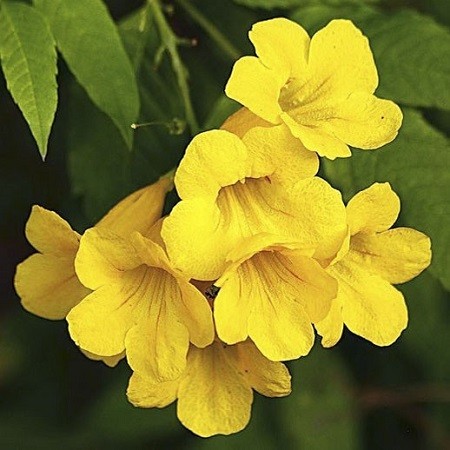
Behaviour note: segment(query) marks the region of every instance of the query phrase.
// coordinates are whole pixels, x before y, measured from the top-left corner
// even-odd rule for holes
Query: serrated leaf
[[[388,181],[399,195],[402,202],[401,224],[415,228],[431,236],[433,256],[430,270],[450,291],[450,213],[450,171],[450,147],[449,140],[425,121],[419,112],[407,109],[404,113],[404,121],[398,137],[391,143],[376,151],[355,151],[350,159],[333,161],[323,160],[326,177],[337,187],[341,188],[346,198],[376,182]]]
[[[315,347],[312,353],[306,358],[302,358],[291,365],[292,379],[292,394],[284,400],[284,408],[280,410],[281,422],[284,427],[282,435],[290,441],[288,448],[315,450],[331,449],[354,450],[361,448],[360,435],[357,406],[354,396],[354,385],[344,364],[336,350],[332,350]]]
[[[139,109],[139,96],[135,76],[129,59],[125,51],[116,27],[105,6],[101,0],[79,0],[75,2],[70,0],[35,0],[35,5],[45,16],[49,22],[59,50],[62,54],[70,69],[96,106],[110,117],[119,130],[128,147],[132,147],[133,134],[130,125],[137,120]]]
[[[131,56],[143,51],[141,39],[145,39],[144,53],[138,74],[138,79],[142,102],[140,122],[151,123],[151,125],[136,129],[133,152],[126,152],[126,148],[117,129],[88,99],[86,95],[78,85],[71,86],[68,117],[78,119],[69,121],[67,144],[69,153],[69,169],[73,193],[83,199],[85,212],[91,224],[100,219],[103,214],[120,199],[138,188],[155,181],[160,176],[176,166],[187,143],[187,135],[171,135],[168,127],[176,117],[182,117],[183,108],[171,67],[167,57],[156,71],[154,67],[154,56],[159,44],[159,39],[152,21],[148,24],[148,31],[145,36],[139,33],[140,21],[131,17],[119,25],[120,32],[127,44],[127,50]]]
[[[57,57],[53,38],[46,22],[39,12],[26,4],[6,1],[1,4],[0,19],[0,53],[3,71],[7,82],[8,89],[24,116],[37,143],[41,156],[45,158],[47,151],[47,144],[57,105],[56,63]]]
[[[384,13],[372,7],[361,5],[357,7],[343,7],[317,5],[297,9],[290,17],[311,31],[315,31],[334,18],[343,18],[352,20],[368,37],[374,54],[380,78],[380,86],[377,92],[378,96],[391,99],[405,105],[450,109],[450,98],[448,94],[450,87],[450,32],[431,18],[417,12],[406,10],[394,13],[390,12]]]

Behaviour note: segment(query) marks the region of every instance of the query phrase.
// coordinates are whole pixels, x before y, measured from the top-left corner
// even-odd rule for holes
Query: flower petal
[[[79,245],[80,235],[71,228],[67,222],[54,212],[36,205],[34,205],[29,218],[27,222],[25,231],[28,240],[39,253],[50,254],[55,256],[70,257],[75,257]]]
[[[282,397],[290,394],[291,390],[291,377],[288,370],[285,365],[279,362],[274,362],[266,359],[250,339],[237,345],[236,347],[238,354],[239,366],[247,379],[250,386],[261,394],[270,397]]]
[[[386,281],[379,277],[366,272],[361,266],[346,258],[328,269],[330,274],[337,279],[339,286],[338,298],[342,301],[342,315],[345,325],[354,333],[380,346],[386,346],[392,344],[406,327],[408,319],[407,310],[403,295]]]
[[[281,89],[286,82],[285,73],[276,69],[272,70],[263,65],[258,58],[250,56],[244,56],[235,62],[229,79],[225,88],[226,95],[232,99],[237,101],[261,118],[274,124],[280,123],[279,115],[282,111],[278,101]]]
[[[155,407],[162,408],[170,404],[176,400],[179,382],[179,380],[156,383],[151,379],[146,378],[136,373],[133,373],[129,381],[127,392],[128,400],[135,406],[145,408],[150,408]]]
[[[220,276],[225,260],[225,253],[229,251],[230,241],[219,236],[222,230],[218,229],[220,221],[220,212],[211,200],[203,198],[180,201],[172,210],[170,216],[165,219],[161,233],[166,245],[168,253],[173,264],[190,278],[201,280],[214,280]]]
[[[252,161],[249,160],[247,148],[237,136],[225,130],[212,130],[196,135],[187,148],[186,153],[177,170],[175,177],[175,184],[179,195],[181,199],[209,196],[216,196],[221,187],[230,185],[247,177],[256,176],[252,172]]]
[[[306,69],[310,38],[306,31],[298,24],[290,20],[283,18],[277,18],[259,22],[253,25],[252,29],[249,33],[249,37],[255,48],[257,55],[265,66],[280,73],[281,79],[287,80],[288,78],[300,76]]]
[[[328,348],[337,344],[342,337],[344,324],[342,316],[342,299],[339,295],[332,301],[330,310],[325,318],[321,321],[314,324],[315,327],[318,333],[322,338],[321,343],[323,347]]]
[[[243,107],[233,114],[227,118],[220,128],[221,129],[228,131],[236,135],[242,139],[245,134],[251,129],[255,127],[269,127],[274,126],[269,122],[265,121],[255,114],[251,112],[248,108]]]
[[[290,209],[284,209],[296,218],[292,221],[286,221],[284,233],[290,236],[305,247],[316,247],[314,257],[319,260],[325,260],[334,256],[341,247],[347,233],[347,216],[340,192],[332,188],[327,182],[320,178],[316,177],[298,181],[295,186],[286,193],[286,199],[291,204]]]
[[[175,286],[171,286],[167,283],[161,282],[161,289],[157,294],[165,296],[159,300],[156,296],[157,292],[153,292],[145,313],[145,317],[140,318],[139,323],[131,328],[126,336],[125,343],[128,363],[134,371],[148,378],[154,379],[154,383],[177,379],[185,369],[187,352],[189,345],[189,337],[187,328],[182,324],[177,316],[175,306],[171,303],[179,300],[179,293]],[[174,299],[170,296],[174,294]]]
[[[380,99],[371,94],[363,92],[352,92],[345,100],[331,108],[329,112],[332,116],[326,120],[323,128],[331,134],[349,145],[362,149],[376,149],[394,140],[397,135],[402,122],[403,115],[399,107],[393,102],[388,100]]]
[[[81,282],[86,286],[92,289],[95,289],[105,284],[114,282],[120,279],[126,271],[133,269],[139,266],[141,262],[134,248],[129,240],[124,239],[104,228],[99,228],[95,227],[86,231],[82,237],[79,250],[75,262],[75,266],[76,272]]]
[[[109,356],[105,357],[106,356],[97,355],[86,350],[80,348],[80,351],[87,357],[92,360],[97,361],[101,361],[109,367],[113,368],[114,367],[125,357],[125,352],[123,352],[117,355],[113,356]]]
[[[351,152],[348,146],[344,142],[318,127],[305,126],[295,121],[291,116],[286,113],[282,113],[281,117],[283,121],[289,128],[293,136],[301,140],[302,144],[309,150],[313,152],[317,152],[320,156],[324,156],[332,160],[338,157],[347,157],[351,156]]]
[[[250,289],[243,277],[242,271],[238,270],[222,285],[218,294],[214,301],[214,315],[217,332],[221,340],[229,344],[234,344],[246,340],[249,334],[248,329],[248,323],[253,305],[253,301],[252,297],[248,295]],[[241,292],[244,286],[245,291]]]
[[[70,312],[67,317],[70,335],[78,346],[92,353],[103,356],[113,356],[125,351],[125,337],[127,333],[143,314],[149,302],[146,286],[144,282],[147,273],[147,269],[143,267],[132,271],[125,272],[119,283],[102,286],[89,295]]]
[[[304,264],[298,264],[303,256],[295,254],[295,263],[302,268],[298,271],[291,260],[280,252],[272,251],[262,251],[241,264],[238,269],[229,276],[224,275],[225,281],[215,300],[214,314],[218,336],[225,342],[231,344],[250,336],[264,356],[274,361],[293,359],[308,353],[313,343],[314,337],[311,322],[307,312],[320,313],[319,317],[324,317],[328,311],[331,298],[335,295],[336,289],[334,280],[316,263],[315,271],[325,272],[325,278],[314,279],[314,284],[310,284],[310,273],[306,273],[306,280],[303,275]],[[321,283],[323,279],[333,284],[333,292],[329,294],[326,283]],[[324,303],[324,308],[312,305],[311,302]],[[321,287],[316,290],[315,282]],[[308,269],[311,273],[315,270]]]
[[[215,335],[211,308],[206,299],[198,289],[188,283],[180,283],[181,295],[181,300],[177,305],[178,313],[189,332],[189,340],[196,346],[202,348],[212,343]]]
[[[378,77],[375,64],[368,40],[350,20],[332,20],[328,25],[320,30],[312,37],[309,52],[308,67],[313,77],[319,83],[326,82],[328,86],[326,97],[345,97],[352,92],[359,91],[373,93],[378,85]]]
[[[281,295],[274,295],[270,292],[266,291],[264,294],[260,293],[256,295],[254,300],[256,304],[250,317],[248,327],[248,332],[250,337],[255,343],[262,354],[272,361],[292,360],[308,354],[314,342],[314,334],[311,322],[304,309],[299,303],[289,298],[282,298]]]
[[[168,295],[164,290],[153,295],[156,299],[165,297],[171,300],[178,316],[183,324],[189,331],[189,336],[192,343],[199,347],[204,347],[212,342],[214,338],[214,329],[211,308],[204,295],[189,282],[190,278],[185,274],[174,269],[166,254],[162,248],[151,240],[143,237],[138,233],[132,234],[132,240],[137,251],[143,262],[152,267],[160,267],[170,274],[172,278],[171,285],[176,282],[176,288],[172,286],[172,294]],[[154,284],[161,287],[161,281]]]
[[[431,260],[430,239],[422,233],[413,229],[407,228],[395,228],[375,235],[371,234],[360,233],[352,238],[351,247],[352,251],[348,256],[353,261],[370,272],[381,277],[390,283],[394,284],[406,282],[415,277],[425,269],[429,265]]]
[[[235,348],[231,347],[222,348],[222,344],[216,343],[204,349],[190,348],[186,372],[179,384],[177,413],[180,421],[190,430],[203,437],[207,437],[217,434],[223,434],[227,435],[242,430],[247,424],[250,418],[250,412],[253,396],[251,388],[247,384],[244,377],[240,374],[236,366]]]
[[[96,227],[103,227],[108,229],[121,237],[126,237],[136,231],[146,236],[153,224],[161,217],[162,211],[166,195],[173,187],[173,179],[169,177],[162,177],[155,183],[139,190],[131,194],[121,201],[108,212],[96,225]]]
[[[282,183],[288,185],[293,185],[296,181],[316,175],[319,168],[319,160],[316,154],[306,149],[301,142],[293,136],[287,126],[283,125],[268,128],[258,127],[254,128],[247,132],[243,140],[251,155],[251,159],[261,166],[269,160],[274,168],[274,172],[270,176],[271,182]]]
[[[29,312],[48,319],[63,319],[75,305],[91,292],[81,284],[75,273],[73,256],[65,258],[48,254],[44,255],[34,254],[17,266],[17,269],[14,282],[16,290],[21,299],[23,307]]]
[[[400,211],[400,200],[396,193],[392,190],[389,183],[374,183],[368,188],[357,193],[349,202],[347,206],[347,213],[350,232],[352,236],[360,232],[371,233],[384,231],[390,228],[395,222]]]

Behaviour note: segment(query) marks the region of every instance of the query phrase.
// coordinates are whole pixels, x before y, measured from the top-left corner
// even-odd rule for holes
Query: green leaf
[[[130,55],[140,55],[137,60],[139,87],[142,101],[140,122],[149,122],[153,124],[135,130],[134,151],[128,153],[117,129],[108,118],[91,103],[84,92],[74,83],[70,90],[70,101],[67,113],[68,129],[69,170],[74,194],[82,199],[89,226],[96,222],[116,202],[134,190],[157,180],[159,176],[176,166],[186,145],[186,135],[180,136],[170,134],[168,126],[173,123],[174,118],[183,116],[183,107],[178,93],[176,81],[167,58],[156,71],[154,65],[154,56],[159,46],[159,39],[152,19],[147,25],[148,32],[140,33],[141,23],[140,16],[147,9],[143,8],[119,24],[119,30]]]
[[[308,357],[302,358],[291,365],[293,391],[291,395],[284,400],[284,406],[279,412],[284,430],[284,434],[290,443],[287,448],[318,450],[338,448],[344,450],[355,450],[361,448],[358,415],[354,394],[353,383],[340,356],[335,349],[331,350],[326,350],[317,346]]]
[[[98,0],[79,0],[75,2],[70,0],[35,0],[36,7],[45,15],[49,22],[59,50],[78,81],[85,89],[96,106],[110,117],[119,130],[128,148],[132,148],[133,136],[130,126],[137,118],[139,110],[139,96],[134,72],[115,25],[102,1]]]
[[[372,3],[379,1],[380,0],[233,0],[238,4],[252,8],[273,9],[277,8],[284,9],[288,9],[296,7],[304,6],[312,4],[317,4],[334,5],[339,6],[351,4]]]
[[[350,7],[319,6],[301,7],[293,13],[291,17],[310,31],[316,30],[335,18],[344,18],[352,20],[368,36],[375,58],[380,78],[380,85],[376,95],[407,105],[450,109],[450,98],[447,94],[450,90],[450,59],[448,55],[450,51],[450,33],[445,27],[438,24],[432,18],[410,10],[384,13],[368,6]]]
[[[42,158],[46,157],[48,139],[57,105],[56,62],[56,52],[53,38],[46,22],[39,12],[26,4],[6,1],[1,4],[0,19],[0,53],[2,65],[8,88],[23,114],[37,143]]]
[[[349,199],[356,192],[367,187],[373,183],[388,181],[399,195],[402,202],[401,224],[418,229],[431,237],[433,254],[433,259],[430,270],[443,283],[446,288],[450,289],[450,217],[448,213],[450,206],[450,171],[450,146],[447,138],[428,124],[419,113],[413,110],[405,110],[403,125],[397,138],[391,143],[376,151],[365,151],[355,150],[351,158],[343,160],[330,161],[322,159],[327,178],[343,191],[345,198]]]
[[[434,107],[450,110],[450,97],[444,93],[450,93],[450,33],[446,28],[436,23],[433,19],[412,11],[403,11],[396,14],[385,14],[370,24],[367,30],[377,61],[380,76],[383,81],[381,88],[378,92],[380,96],[392,99],[407,105]]]
[[[71,102],[67,115],[78,120],[69,120],[67,143],[69,154],[69,170],[73,192],[77,196],[83,198],[84,210],[91,225],[101,218],[104,213],[118,201],[138,188],[157,180],[159,176],[175,167],[180,157],[180,152],[175,150],[184,148],[186,142],[178,136],[172,136],[161,124],[136,130],[135,148],[133,152],[127,152],[125,145],[121,139],[118,131],[109,120],[94,107],[85,94],[78,86],[74,85],[70,92]]]

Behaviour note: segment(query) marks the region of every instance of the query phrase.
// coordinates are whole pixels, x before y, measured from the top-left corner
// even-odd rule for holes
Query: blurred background
[[[80,232],[95,223],[114,203],[137,188],[152,182],[177,164],[191,136],[183,127],[184,109],[176,79],[167,56],[155,65],[160,39],[150,16],[143,44],[138,38],[145,1],[106,1],[137,73],[141,103],[140,122],[164,122],[134,130],[134,148],[130,153],[109,118],[95,107],[60,57],[58,65],[58,107],[44,163],[23,117],[0,78],[0,449],[245,449],[253,446],[262,449],[450,449],[450,317],[448,253],[449,249],[449,121],[450,39],[449,34],[450,8],[447,0],[386,1],[338,0],[182,0],[165,4],[166,17],[174,32],[194,44],[177,47],[189,73],[189,83],[194,110],[202,129],[217,127],[237,106],[222,94],[234,60],[241,55],[254,53],[246,34],[254,22],[277,16],[291,17],[312,33],[334,18],[352,18],[370,39],[380,75],[378,95],[398,101],[405,113],[405,124],[397,141],[374,153],[355,151],[353,159],[322,164],[322,175],[342,191],[345,198],[376,181],[389,181],[402,198],[402,213],[398,224],[416,228],[431,235],[436,258],[431,269],[411,282],[399,287],[406,296],[410,317],[410,325],[394,345],[381,349],[347,332],[337,348],[322,350],[319,340],[309,357],[288,364],[293,376],[293,393],[285,399],[265,399],[256,393],[250,425],[236,436],[202,439],[185,430],[177,420],[174,405],[162,410],[140,410],[127,403],[125,391],[130,371],[123,360],[115,370],[85,358],[69,338],[65,321],[46,321],[23,310],[13,287],[14,267],[34,251],[24,237],[24,227],[33,203],[56,211]],[[181,129],[170,128],[174,118],[181,119]],[[171,194],[167,206],[168,211],[177,199]]]

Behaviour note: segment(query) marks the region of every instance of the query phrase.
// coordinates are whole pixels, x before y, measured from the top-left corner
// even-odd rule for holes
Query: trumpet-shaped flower
[[[263,232],[286,237],[306,247],[316,249],[314,256],[324,259],[335,253],[341,244],[346,232],[345,208],[339,192],[333,189],[322,179],[313,177],[318,167],[316,155],[305,150],[298,140],[294,139],[284,126],[266,128],[258,127],[248,131],[242,140],[236,135],[224,130],[214,130],[197,135],[188,147],[175,176],[175,184],[182,201],[176,205],[162,226],[162,236],[166,244],[168,253],[175,266],[193,278],[201,280],[214,280],[221,276],[226,267],[226,255],[246,237]]]
[[[26,226],[26,235],[29,241],[38,252],[34,254],[18,265],[15,280],[15,288],[21,299],[23,307],[30,312],[44,318],[51,319],[64,319],[72,308],[78,304],[91,291],[80,282],[75,272],[74,261],[79,248],[80,235],[72,229],[68,223],[55,213],[38,206],[33,206],[31,214]],[[160,217],[166,194],[172,187],[172,179],[165,177],[154,184],[134,192],[116,205],[95,227],[111,229],[116,233],[125,236],[136,230],[145,234]],[[114,365],[122,356],[101,358],[88,352],[83,352],[89,357],[96,359],[103,359],[107,364]]]
[[[186,369],[177,380],[160,383],[156,383],[138,373],[134,373],[131,377],[127,393],[129,401],[136,406],[145,408],[164,407],[178,399],[177,416],[184,426],[202,437],[207,437],[217,434],[231,434],[242,430],[249,422],[254,390],[267,397],[280,397],[288,395],[291,391],[289,371],[282,363],[269,361],[258,350],[250,340],[233,346],[227,346],[216,339],[213,344],[203,349],[191,346],[188,354]]]
[[[172,267],[163,248],[156,243],[137,232],[126,239],[103,228],[97,227],[86,231],[81,240],[75,264],[77,274],[82,283],[93,291],[71,310],[67,317],[71,338],[82,348],[97,355],[112,356],[126,351],[128,362],[133,369],[156,381],[176,379],[184,369],[189,342],[201,347],[211,344],[214,336],[211,310],[207,301],[195,287],[189,283],[189,278]]]
[[[295,137],[301,140],[306,148],[330,159],[351,156],[349,146],[365,149],[374,149],[394,140],[402,121],[402,114],[397,105],[390,101],[377,98],[373,95],[378,84],[378,75],[367,38],[348,20],[333,20],[311,38],[301,26],[287,19],[277,18],[255,24],[248,35],[255,48],[257,57],[247,56],[240,58],[235,64],[226,88],[226,94],[246,107],[254,114],[270,124],[285,123]]]
[[[376,183],[367,189],[360,192],[351,199],[347,206],[349,233],[348,247],[341,251],[335,261],[327,270],[338,282],[338,297],[334,300],[327,318],[315,325],[322,338],[322,343],[326,348],[335,345],[341,337],[344,323],[349,330],[379,346],[391,345],[407,326],[407,309],[402,293],[391,285],[405,282],[415,277],[429,265],[431,259],[430,240],[425,234],[410,228],[398,228],[390,229],[396,220],[400,210],[400,201],[388,183]]]
[[[250,337],[264,356],[273,361],[289,360],[308,354],[314,342],[314,332],[312,324],[323,320],[329,312],[332,300],[337,294],[337,283],[311,256],[314,251],[297,248],[296,244],[283,242],[273,235],[260,234],[247,239],[227,256],[230,265],[215,285],[221,288],[214,302],[214,316],[219,338],[229,344],[237,343]]]

